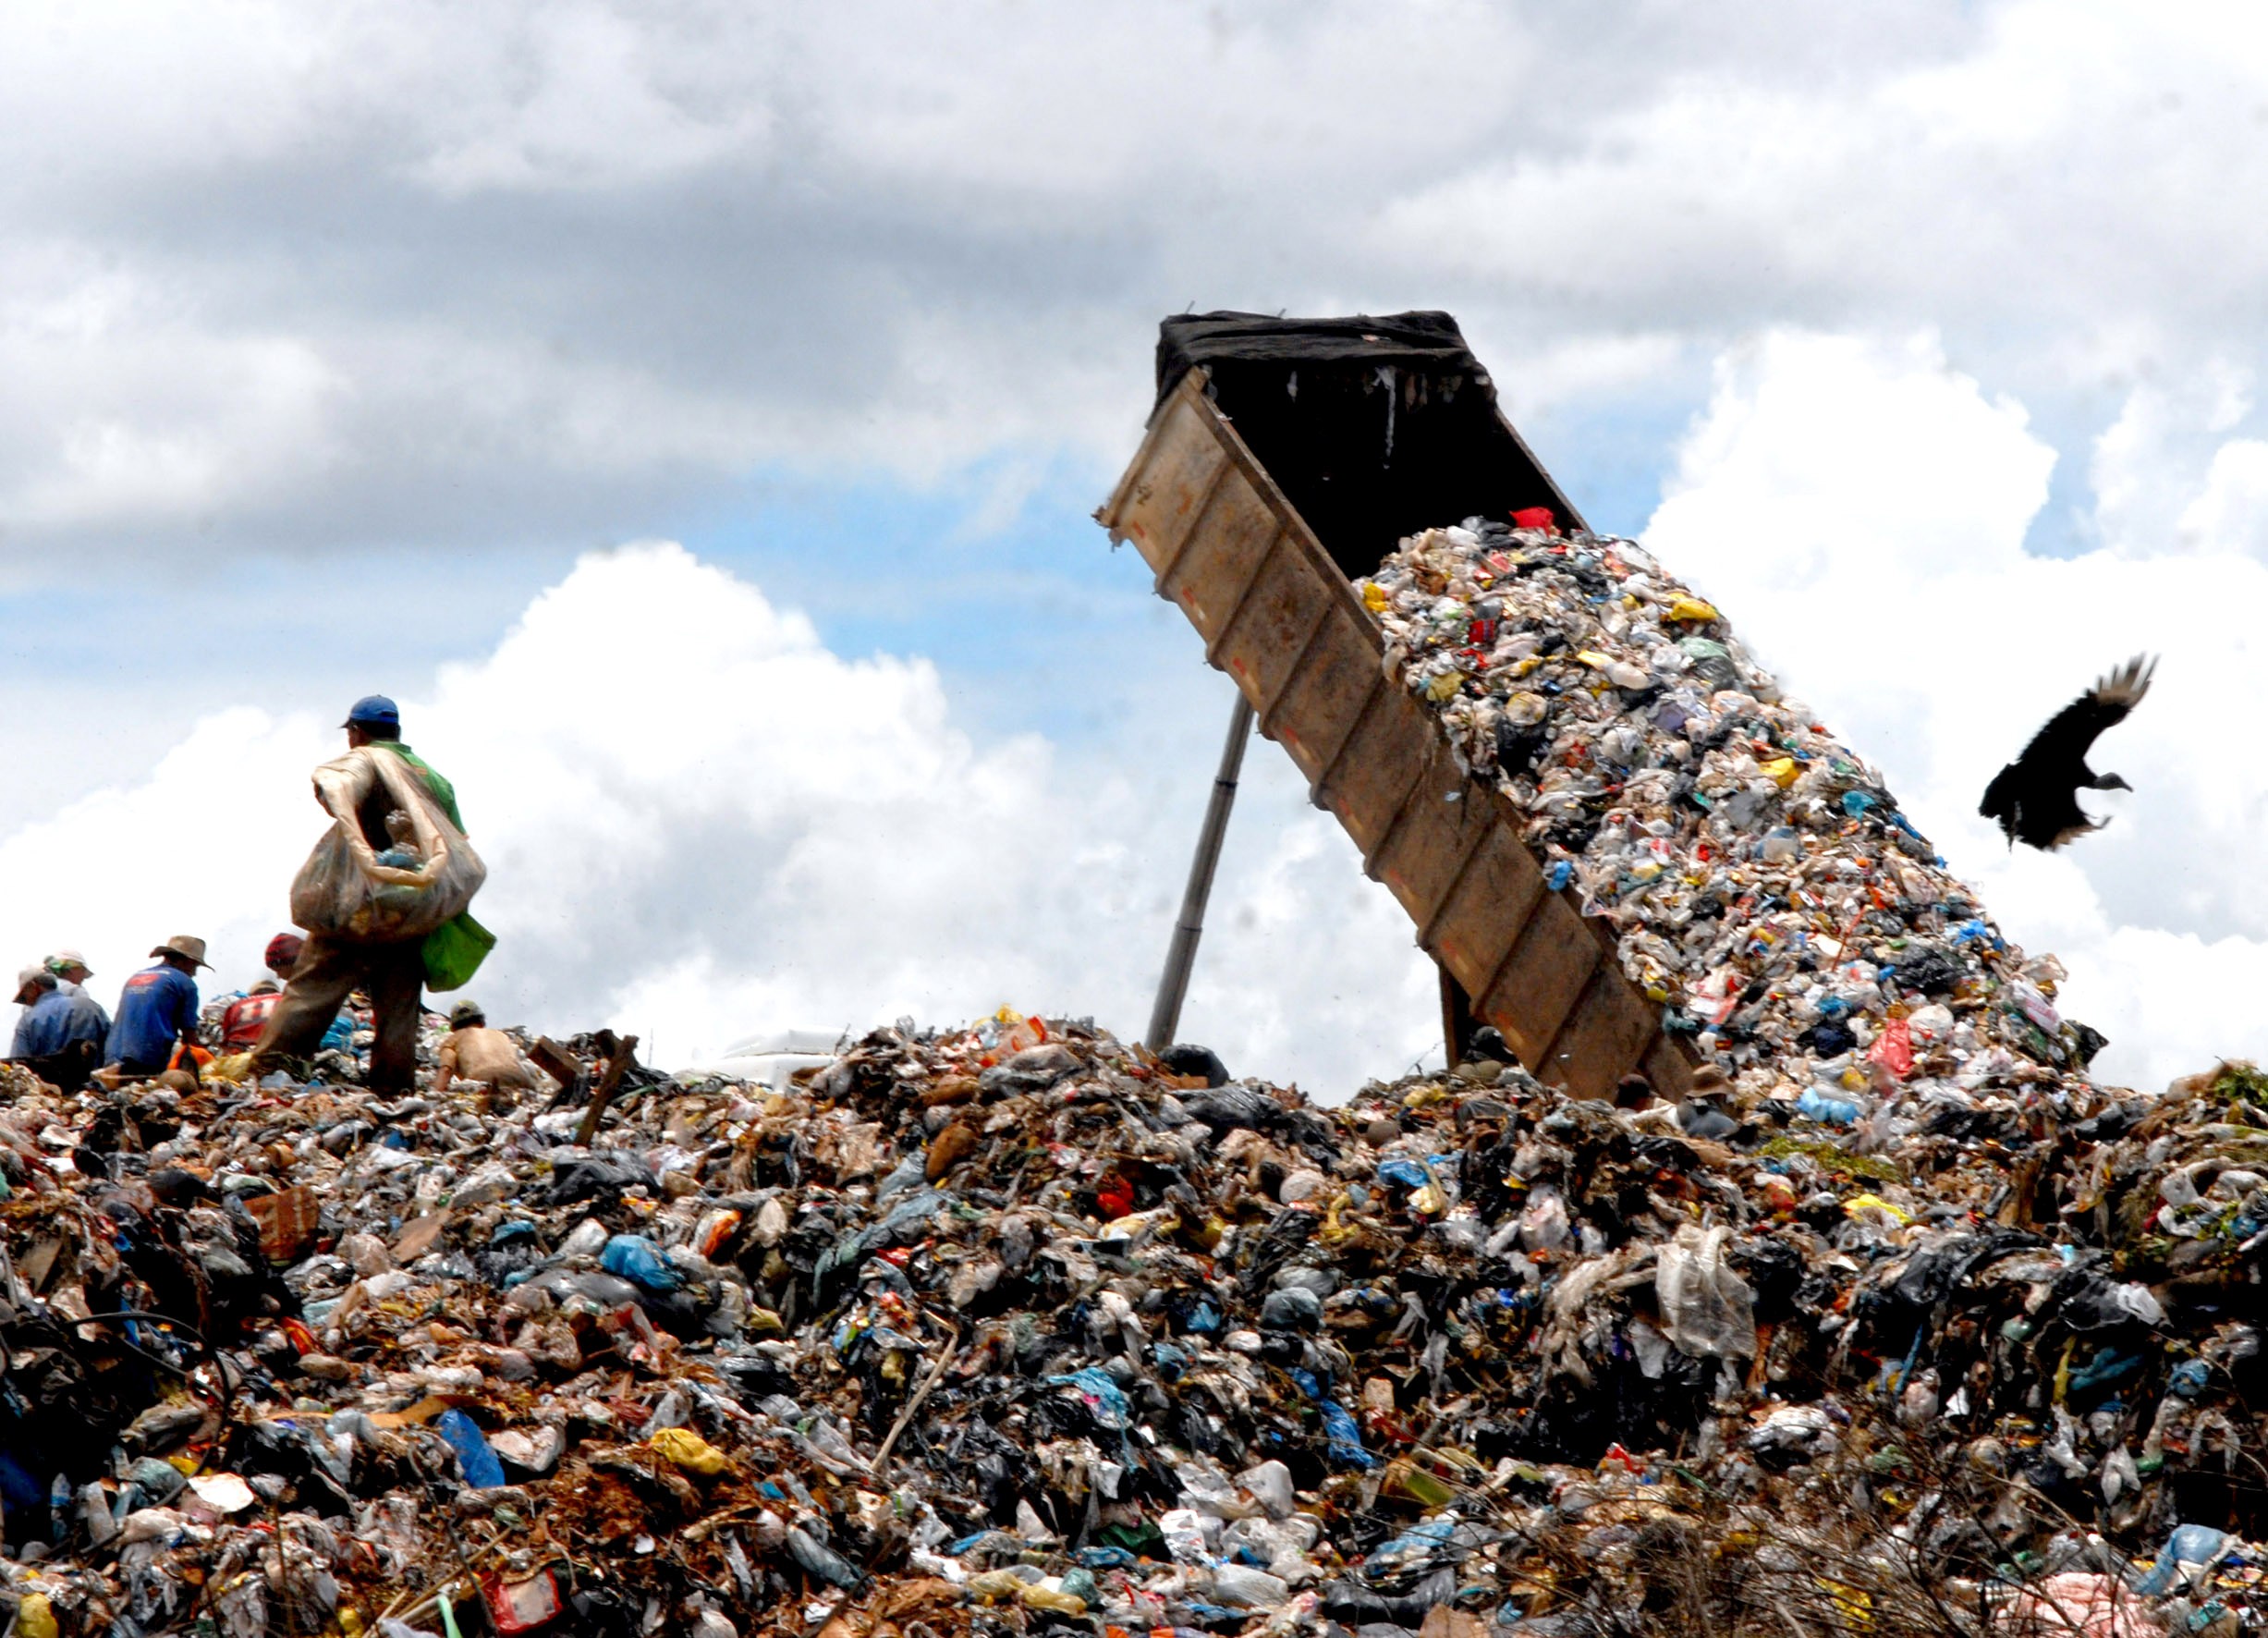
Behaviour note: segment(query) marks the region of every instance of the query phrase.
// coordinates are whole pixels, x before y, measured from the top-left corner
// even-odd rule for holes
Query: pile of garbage
[[[1555,533],[1544,513],[1525,529],[1477,519],[1408,539],[1359,590],[1387,637],[1386,671],[1435,711],[1465,768],[1490,776],[1521,813],[1553,889],[1575,892],[1585,913],[1612,921],[1626,975],[1665,1010],[1668,1027],[1729,1070],[1753,1069],[1779,1094],[1860,1117],[1877,1113],[1884,1082],[1920,1082],[1904,1100],[1918,1110],[1969,1106],[1981,1093],[2029,1080],[2034,1069],[2081,1070],[2103,1041],[2055,1009],[2060,965],[2012,948],[1904,813],[1880,776],[1751,659],[1721,615],[1630,540]]]
[[[603,1069],[591,1042],[530,1044],[563,1075],[376,1099],[336,1059],[312,1082],[163,1081],[65,1097],[31,1082],[0,1113],[3,1603],[17,1634],[756,1633],[918,1638],[982,1632],[1360,1633],[1365,1638],[1668,1631],[2231,1632],[2266,1620],[2259,1277],[2268,1215],[2268,1082],[2229,1068],[2146,1101],[2049,1078],[1884,1153],[1865,1137],[1730,1085],[1684,1106],[1572,1102],[1506,1062],[1367,1087],[1338,1107],[1225,1074],[1185,1076],[1085,1022],[1004,1015],[967,1030],[878,1030],[784,1091]],[[613,1095],[581,1142],[593,1083]]]

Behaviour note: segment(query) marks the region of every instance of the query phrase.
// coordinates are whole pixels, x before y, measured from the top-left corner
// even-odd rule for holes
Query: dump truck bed
[[[1626,1073],[1642,1073],[1665,1096],[1689,1090],[1692,1061],[1661,1026],[1661,1011],[1624,977],[1610,924],[1582,916],[1571,893],[1547,891],[1542,866],[1522,840],[1522,817],[1490,782],[1461,771],[1436,720],[1384,672],[1384,638],[1335,556],[1209,395],[1207,370],[1187,367],[1158,405],[1140,450],[1099,516],[1115,542],[1132,542],[1152,570],[1159,594],[1179,605],[1204,641],[1207,661],[1230,675],[1254,708],[1261,733],[1283,746],[1309,780],[1313,801],[1334,813],[1358,846],[1368,874],[1387,886],[1413,921],[1418,944],[1434,957],[1532,1073],[1581,1097],[1608,1096]]]

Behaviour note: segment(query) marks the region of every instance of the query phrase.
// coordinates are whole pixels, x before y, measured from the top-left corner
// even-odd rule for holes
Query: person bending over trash
[[[172,1066],[177,1045],[196,1043],[200,1011],[199,993],[193,973],[208,965],[204,939],[178,935],[151,950],[158,963],[130,976],[123,988],[108,1039],[105,1067],[116,1070],[119,1080],[155,1077]]]
[[[249,1055],[281,999],[282,991],[300,956],[305,942],[299,933],[278,933],[267,945],[262,960],[269,973],[245,989],[226,993],[207,1005],[201,1024],[201,1037],[223,1057]],[[357,1024],[350,1004],[335,1019],[314,1051],[350,1051]]]
[[[493,1089],[534,1087],[535,1078],[521,1060],[517,1043],[505,1032],[487,1027],[484,1012],[476,1002],[466,1000],[455,1004],[449,1014],[450,1031],[437,1048],[439,1071],[433,1089],[436,1094],[447,1091],[454,1081],[484,1085]]]
[[[313,771],[315,795],[334,822],[292,886],[292,919],[308,931],[303,948],[251,1054],[247,1071],[255,1079],[317,1050],[348,994],[360,986],[371,999],[374,1039],[366,1081],[373,1090],[397,1094],[414,1084],[421,995],[433,960],[429,943],[469,926],[484,938],[466,912],[485,870],[465,839],[453,786],[401,741],[399,712],[393,700],[373,694],[357,702],[345,721],[348,752]]]
[[[297,934],[280,933],[270,941],[262,959],[269,974],[254,982],[249,988],[226,995],[209,1005],[203,1026],[206,1040],[217,1042],[217,1051],[224,1055],[247,1052],[254,1045],[279,1002],[283,985],[299,957],[303,941]]]

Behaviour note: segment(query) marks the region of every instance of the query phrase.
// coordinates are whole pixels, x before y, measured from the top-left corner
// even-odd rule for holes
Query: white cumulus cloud
[[[2262,191],[2268,33],[2238,0],[2140,8],[2105,0],[1944,0],[1846,17],[1780,0],[1677,11],[1621,0],[1581,6],[1157,4],[1131,9],[1019,4],[689,6],[629,0],[70,6],[30,0],[0,10],[0,528],[14,546],[196,554],[626,536],[766,464],[929,476],[1017,453],[1113,465],[1136,430],[1155,320],[1191,305],[1310,312],[1453,308],[1525,417],[1616,407],[1682,414],[1691,371],[1726,344],[1774,324],[1875,334],[1934,325],[1964,365],[2022,395],[2068,455],[2116,422],[2129,394],[2184,394],[2261,352],[2263,242],[2238,202]],[[2220,436],[2175,400],[2147,465],[2199,464]],[[74,340],[50,316],[99,306],[104,320]],[[2137,482],[2135,519],[2173,528]]]

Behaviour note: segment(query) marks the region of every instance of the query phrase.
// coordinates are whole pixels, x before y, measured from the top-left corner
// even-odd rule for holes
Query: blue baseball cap
[[[350,709],[343,727],[376,727],[398,729],[400,725],[398,710],[394,701],[386,696],[373,694],[358,700]]]

